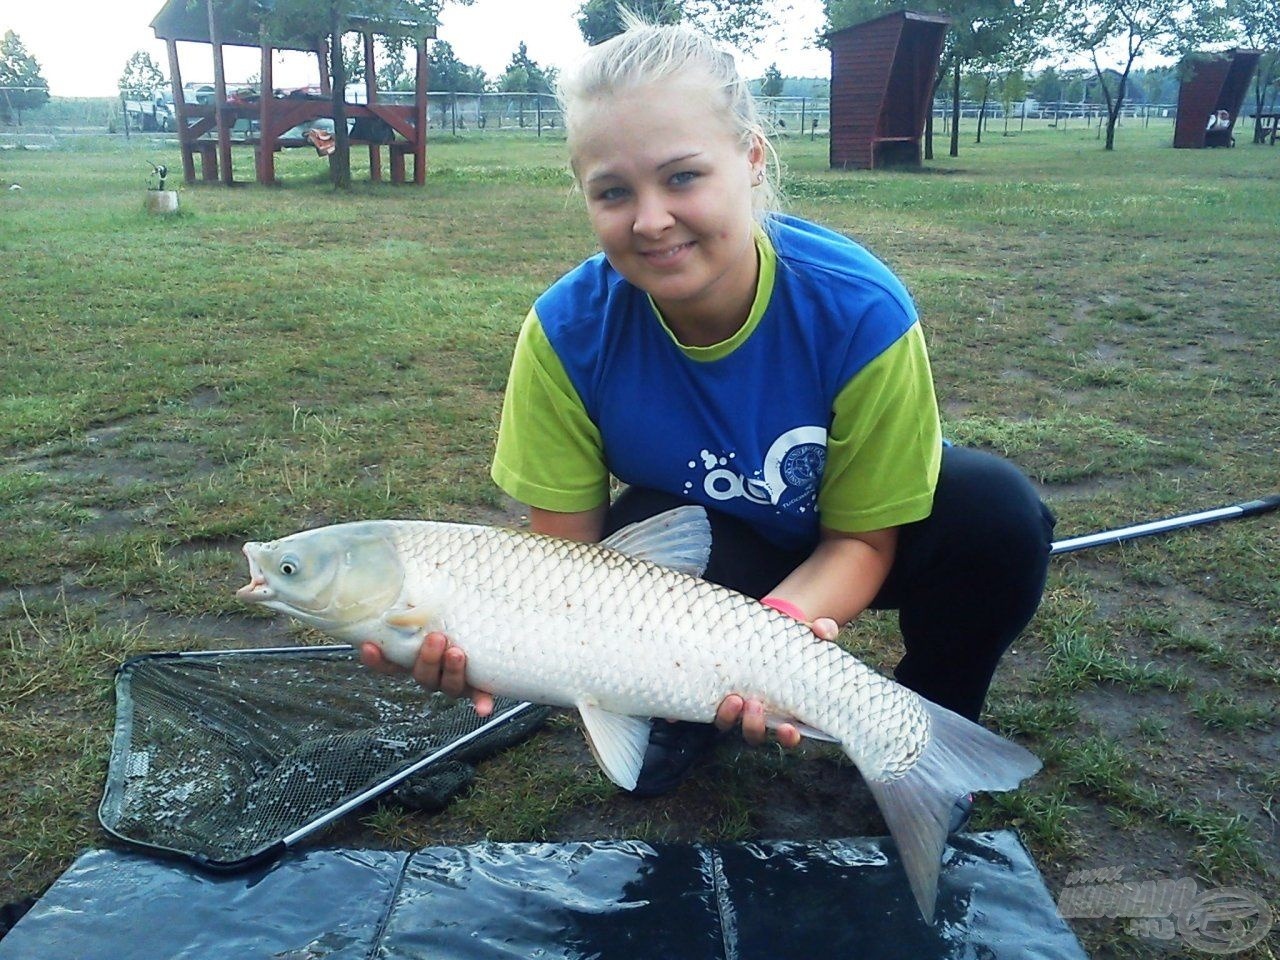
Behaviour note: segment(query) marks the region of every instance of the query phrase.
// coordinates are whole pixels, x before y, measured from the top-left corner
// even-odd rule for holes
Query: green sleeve
[[[941,459],[941,430],[928,357],[920,325],[916,322],[903,337],[853,377],[836,398],[828,440],[827,459],[818,499],[821,524],[834,530],[851,533],[880,529],[920,520],[930,515]]]
[[[608,474],[599,431],[590,418],[545,334],[534,311],[529,312],[519,335],[506,388],[491,476],[501,489],[518,501],[542,509],[569,513],[593,509],[608,501]]]

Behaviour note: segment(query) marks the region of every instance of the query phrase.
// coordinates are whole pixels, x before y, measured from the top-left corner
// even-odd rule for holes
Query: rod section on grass
[[[1280,508],[1280,493],[1265,498],[1253,500],[1200,512],[1167,518],[1108,531],[1102,531],[1053,542],[1050,551],[1051,556],[1119,542],[1223,520],[1257,515]]]

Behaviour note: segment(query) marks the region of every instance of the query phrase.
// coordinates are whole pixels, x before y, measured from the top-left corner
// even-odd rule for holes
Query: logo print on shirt
[[[785,512],[804,513],[814,508],[826,457],[826,430],[817,426],[803,426],[785,432],[772,443],[765,456],[763,465],[750,476],[731,468],[731,461],[736,460],[736,452],[718,456],[705,449],[700,452],[701,465],[706,472],[701,484],[705,495],[714,500],[725,501],[740,498],[762,505],[772,505]],[[691,460],[687,466],[692,470],[697,469],[699,462]],[[684,489],[691,491],[695,483],[687,481]]]

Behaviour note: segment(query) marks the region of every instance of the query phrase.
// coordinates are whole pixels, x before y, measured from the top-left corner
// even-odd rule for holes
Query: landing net
[[[470,704],[428,695],[412,680],[384,677],[362,667],[349,646],[148,655],[126,662],[116,674],[117,715],[107,780],[98,818],[106,830],[127,843],[180,855],[212,868],[240,869],[272,859],[288,847],[377,796],[396,788],[415,808],[441,808],[471,780],[471,764],[530,735],[545,718],[547,709],[499,697],[491,718],[478,718]]]

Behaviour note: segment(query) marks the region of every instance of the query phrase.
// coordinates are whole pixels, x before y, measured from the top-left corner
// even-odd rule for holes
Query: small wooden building
[[[253,145],[257,181],[265,185],[275,183],[274,154],[286,146],[309,146],[306,138],[283,136],[295,127],[333,116],[327,38],[322,31],[285,40],[268,38],[266,28],[248,12],[253,5],[220,0],[167,0],[151,24],[156,36],[167,44],[175,116],[186,183],[195,183],[195,155],[200,155],[203,180],[233,184],[232,144]],[[400,15],[375,17],[353,12],[344,25],[346,32],[360,32],[364,42],[366,103],[345,103],[346,115],[355,121],[351,143],[368,145],[372,180],[381,180],[381,148],[388,148],[392,182],[405,182],[407,157],[413,157],[413,183],[425,183],[427,83],[426,40],[436,37],[435,23],[423,21],[407,4]],[[411,104],[382,104],[377,101],[374,35],[408,38],[416,48],[415,98]],[[319,66],[319,96],[281,96],[273,86],[273,55],[276,49],[314,52]],[[212,102],[189,103],[185,98],[177,47],[179,41],[207,44],[212,48],[214,87]],[[228,95],[223,62],[223,46],[257,46],[261,52],[260,88],[252,96]],[[360,125],[380,132],[376,138],[361,138]]]
[[[1235,125],[1249,85],[1261,56],[1261,51],[1239,48],[1220,53],[1194,53],[1187,56],[1181,64],[1182,79],[1180,85],[1173,144],[1174,148],[1198,148],[1233,145]],[[1226,114],[1226,123],[1216,122],[1221,110]],[[1210,126],[1210,117],[1215,117],[1215,122]]]
[[[922,159],[921,142],[932,99],[935,80],[949,17],[906,11],[899,11],[828,34],[832,60],[830,99],[830,167],[835,168],[873,168],[895,165],[920,166]]]

